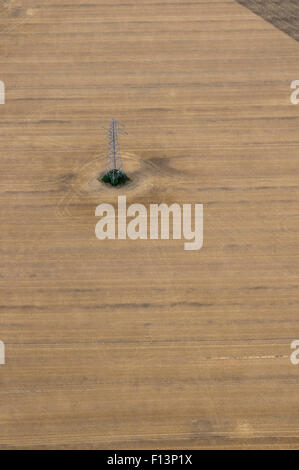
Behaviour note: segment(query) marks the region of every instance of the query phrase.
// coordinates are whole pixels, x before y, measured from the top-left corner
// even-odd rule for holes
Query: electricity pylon
[[[108,148],[106,160],[106,173],[102,176],[101,181],[108,183],[114,186],[125,184],[125,182],[131,180],[122,170],[122,160],[118,142],[118,135],[123,134],[127,135],[127,133],[124,129],[125,125],[113,118],[112,117],[111,123],[109,129],[104,128],[107,132]]]
[[[109,131],[108,132],[107,139],[109,143],[106,160],[106,171],[109,172],[113,170],[118,170],[119,172],[122,168],[122,160],[118,142],[118,134],[128,134],[124,129],[124,125],[112,117],[110,128],[105,130]]]

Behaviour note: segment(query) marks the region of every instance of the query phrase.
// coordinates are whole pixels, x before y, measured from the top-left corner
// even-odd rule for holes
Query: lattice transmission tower
[[[118,140],[118,135],[123,134],[128,135],[124,128],[124,124],[113,118],[112,118],[109,129],[103,127],[107,132],[108,148],[106,160],[106,174],[102,177],[102,181],[109,183],[115,186],[119,184],[123,184],[127,181],[129,181],[129,179],[122,169],[122,160]]]
[[[125,126],[120,122],[113,118],[112,117],[110,128],[105,130],[109,131],[106,139],[107,139],[109,143],[106,160],[106,171],[109,172],[112,170],[122,170],[122,160],[118,140],[118,135],[123,134],[128,135],[124,128]]]

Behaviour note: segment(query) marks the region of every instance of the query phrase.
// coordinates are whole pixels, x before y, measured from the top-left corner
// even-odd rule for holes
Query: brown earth
[[[248,8],[253,12],[272,24],[296,40],[299,41],[299,5],[297,0],[285,0],[281,1],[279,0],[236,0],[242,5]]]

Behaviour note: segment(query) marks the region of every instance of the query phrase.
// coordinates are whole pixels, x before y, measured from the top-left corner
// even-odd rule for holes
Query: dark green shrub
[[[101,177],[98,179],[105,183],[110,183],[112,186],[123,185],[128,181],[131,179],[121,170],[114,169],[107,172]]]

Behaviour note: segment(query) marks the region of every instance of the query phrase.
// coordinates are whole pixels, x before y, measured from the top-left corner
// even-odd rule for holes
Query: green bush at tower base
[[[106,173],[101,177],[98,179],[105,183],[109,183],[113,186],[123,185],[128,181],[130,181],[130,179],[124,172],[120,170],[114,169]]]

